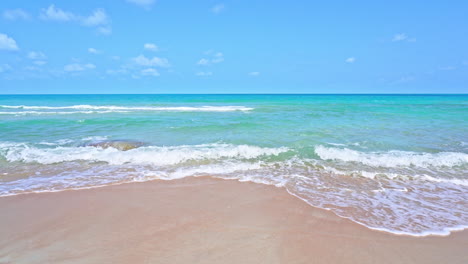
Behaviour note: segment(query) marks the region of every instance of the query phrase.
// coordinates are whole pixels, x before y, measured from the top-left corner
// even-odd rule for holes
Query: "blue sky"
[[[253,93],[468,93],[468,1],[363,1],[245,1],[111,0],[97,1],[1,0],[0,8],[0,93]]]

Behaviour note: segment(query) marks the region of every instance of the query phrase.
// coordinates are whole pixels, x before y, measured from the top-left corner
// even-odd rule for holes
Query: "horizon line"
[[[468,95],[468,93],[62,93],[20,93],[16,94],[14,93],[8,94],[0,94],[0,96],[11,95]]]

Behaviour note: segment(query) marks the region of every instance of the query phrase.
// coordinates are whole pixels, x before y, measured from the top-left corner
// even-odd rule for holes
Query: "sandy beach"
[[[158,181],[117,185],[93,189],[0,197],[0,263],[468,263],[468,231],[456,232],[446,237],[421,237],[398,236],[371,230],[345,219],[340,218],[328,211],[314,208],[287,193],[283,188],[203,177],[169,181]]]

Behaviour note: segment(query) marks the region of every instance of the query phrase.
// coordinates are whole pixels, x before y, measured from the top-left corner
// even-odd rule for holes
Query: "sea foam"
[[[355,162],[371,166],[380,167],[399,167],[406,166],[429,167],[440,167],[444,166],[448,167],[459,166],[468,164],[468,154],[456,152],[424,153],[402,151],[370,152],[366,153],[346,148],[325,147],[321,145],[315,147],[315,152],[322,160],[335,160],[347,162]]]
[[[102,111],[96,113],[102,113],[120,111],[169,111],[192,112],[221,112],[244,111],[250,111],[254,109],[254,108],[242,106],[200,106],[196,107],[192,106],[165,106],[167,107],[159,106],[115,106],[83,105],[61,106],[37,106],[15,105],[0,105],[0,108],[11,109],[39,110],[87,110],[89,111],[80,111],[77,113],[92,113],[94,112],[88,110],[102,110]],[[0,114],[15,113],[23,113],[36,114],[40,112],[35,111],[23,112],[0,112]],[[48,113],[64,113],[64,112],[50,112]],[[71,112],[65,112],[66,114]]]
[[[172,180],[187,177],[207,176],[272,185],[285,188],[291,194],[303,200],[312,206],[329,210],[341,217],[346,218],[372,229],[413,236],[446,235],[452,231],[465,228],[468,222],[466,208],[468,197],[467,180],[463,178],[445,178],[437,175],[415,174],[416,170],[407,175],[404,170],[379,171],[383,159],[397,159],[392,165],[398,168],[406,166],[428,166],[437,171],[442,166],[459,166],[460,162],[448,162],[444,160],[453,155],[428,153],[400,152],[396,155],[392,152],[370,152],[366,153],[348,149],[315,146],[316,154],[322,159],[302,158],[297,150],[285,147],[270,148],[252,145],[238,145],[222,143],[170,146],[146,146],[126,151],[121,151],[111,148],[104,149],[97,147],[80,147],[69,140],[59,140],[50,142],[40,142],[36,144],[11,142],[0,142],[0,162],[21,163],[35,173],[26,178],[8,180],[4,180],[0,186],[0,197],[35,192],[53,192],[74,189],[94,188],[116,184],[157,180]],[[335,166],[327,160],[363,163],[372,171],[356,170],[356,166]],[[97,139],[102,137],[84,137],[80,142]],[[404,163],[405,155],[411,157]],[[10,171],[3,177],[10,177]]]
[[[8,162],[34,162],[42,164],[51,164],[72,161],[77,161],[106,162],[113,165],[119,165],[128,163],[135,164],[148,164],[161,166],[166,165],[172,165],[193,160],[215,160],[225,158],[248,159],[256,158],[261,156],[276,155],[288,151],[288,148],[267,148],[255,146],[243,145],[219,144],[186,145],[176,146],[152,146],[142,147],[123,152],[113,148],[104,149],[96,147],[71,147],[39,148],[22,143],[18,144],[0,144],[0,152]]]

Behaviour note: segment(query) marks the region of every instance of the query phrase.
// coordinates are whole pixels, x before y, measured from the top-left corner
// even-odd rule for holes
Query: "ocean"
[[[271,185],[284,188],[292,195],[315,207],[322,208],[372,229],[413,236],[442,235],[468,227],[468,95],[0,95],[0,196],[23,195],[30,193],[62,191],[136,182],[206,176]],[[142,146],[126,151],[110,148],[95,147],[99,143],[113,140],[127,140],[141,142]]]

